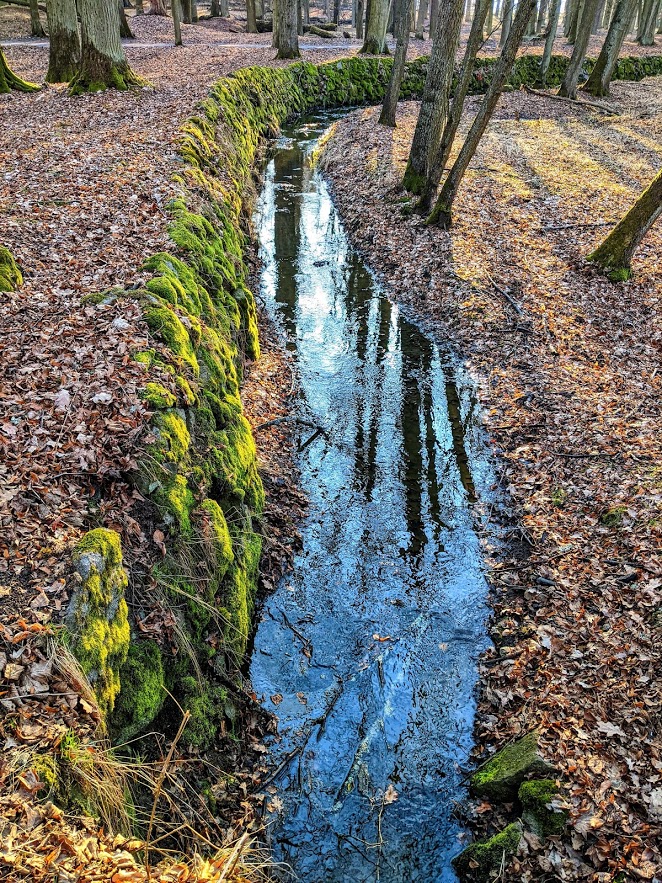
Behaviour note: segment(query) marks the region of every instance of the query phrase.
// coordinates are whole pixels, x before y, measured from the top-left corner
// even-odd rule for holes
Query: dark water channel
[[[489,467],[474,420],[471,390],[436,343],[388,301],[348,242],[323,179],[312,167],[311,153],[329,118],[309,120],[280,139],[269,165],[257,215],[263,261],[262,293],[295,358],[300,381],[299,416],[325,429],[299,453],[302,482],[311,504],[295,569],[266,602],[256,636],[251,672],[253,687],[280,719],[280,740],[271,747],[277,793],[270,798],[269,831],[276,859],[288,863],[298,878],[305,882],[455,880],[449,859],[461,849],[461,825],[454,819],[454,803],[463,798],[462,773],[472,742],[476,658],[483,645],[486,590],[472,509],[475,493],[489,481]],[[315,430],[303,425],[300,432],[302,446]]]

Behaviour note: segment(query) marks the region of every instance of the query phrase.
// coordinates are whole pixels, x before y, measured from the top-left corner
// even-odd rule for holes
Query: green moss
[[[147,730],[162,708],[166,695],[164,687],[165,681],[162,653],[158,645],[152,640],[142,640],[131,643],[126,661],[119,672],[122,687],[110,720],[111,729],[116,741],[124,742]]]
[[[79,582],[72,594],[66,624],[71,636],[71,647],[94,689],[100,709],[104,715],[111,711],[120,688],[119,671],[127,656],[130,637],[127,606],[124,596],[127,580],[122,564],[120,538],[116,532],[100,528],[89,532],[82,538],[74,549],[73,558]]]
[[[43,788],[40,790],[47,789],[49,793],[53,792],[57,789],[59,778],[59,772],[56,758],[51,754],[35,754],[31,761],[31,768],[42,784]]]
[[[159,412],[153,415],[152,422],[158,435],[158,441],[152,450],[155,457],[158,461],[171,461],[180,465],[185,464],[191,443],[191,438],[184,419],[176,410],[168,410]]]
[[[214,578],[220,583],[234,559],[232,542],[225,515],[216,501],[211,499],[207,499],[201,504],[200,508],[204,515],[202,519],[202,531],[205,541],[209,543],[211,547],[210,551],[213,558]]]
[[[149,407],[160,410],[171,408],[176,404],[176,398],[174,394],[158,383],[150,382],[146,384],[144,392],[142,396],[143,400]]]
[[[550,779],[524,781],[519,790],[518,795],[522,808],[522,818],[524,822],[538,837],[543,838],[562,834],[565,828],[568,816],[567,811],[556,807],[553,803],[558,794],[559,790],[555,781]]]
[[[18,266],[12,255],[6,247],[0,245],[0,291],[8,292],[17,290],[22,284],[23,280],[22,275]]]
[[[568,496],[567,491],[563,488],[557,487],[553,489],[551,498],[552,504],[556,507],[561,508],[565,505]]]
[[[600,515],[599,520],[602,525],[612,528],[617,528],[621,526],[623,521],[623,517],[627,511],[625,506],[616,506],[607,510]]]
[[[212,745],[216,738],[227,711],[227,691],[222,687],[209,683],[200,684],[194,677],[185,677],[180,683],[182,707],[190,712],[190,718],[184,734],[184,741],[202,750]]]
[[[631,268],[627,267],[623,267],[610,271],[607,275],[609,280],[614,283],[627,281],[631,278],[632,274]]]
[[[167,478],[162,482],[157,482],[155,488],[151,491],[151,495],[160,511],[165,524],[169,525],[185,536],[189,535],[191,531],[191,512],[195,504],[195,500],[192,492],[188,485],[186,476],[179,474]]]
[[[471,844],[451,861],[460,878],[474,880],[480,883],[492,880],[498,876],[505,860],[516,853],[521,837],[521,829],[518,823],[512,823],[502,831],[488,840]]]
[[[144,310],[144,317],[149,327],[166,345],[174,355],[188,364],[197,375],[199,369],[194,350],[189,335],[180,318],[169,307],[152,304]]]
[[[471,791],[478,796],[483,796],[495,801],[512,801],[516,796],[520,785],[527,777],[544,775],[554,772],[553,768],[541,758],[538,752],[538,734],[533,732],[501,749],[471,777]]]

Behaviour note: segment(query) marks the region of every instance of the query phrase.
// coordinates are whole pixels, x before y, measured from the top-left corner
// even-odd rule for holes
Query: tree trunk
[[[550,11],[545,43],[540,70],[540,80],[543,87],[546,85],[546,79],[551,59],[554,44],[558,30],[559,19],[561,6],[561,0],[552,0]]]
[[[463,4],[461,0],[442,0],[425,82],[421,105],[403,182],[403,186],[412,193],[421,194],[425,186],[430,164],[437,150],[447,120],[449,97],[454,69],[454,64],[462,21]]]
[[[143,15],[144,13],[144,7],[143,0],[136,0],[135,8],[136,10],[136,15]]]
[[[183,23],[191,25],[192,21],[191,0],[181,0],[182,15],[182,19]]]
[[[46,35],[41,23],[38,4],[38,0],[30,0],[31,36],[42,38]]]
[[[368,0],[369,8],[365,39],[360,53],[377,55],[382,54],[388,54],[388,50],[386,46],[386,36],[389,13],[389,4],[388,0]]]
[[[486,39],[490,37],[494,29],[494,3],[490,2],[488,5],[484,28],[485,37]]]
[[[8,93],[13,90],[24,92],[34,92],[39,90],[39,86],[23,80],[12,72],[8,65],[3,52],[0,47],[0,94]]]
[[[648,188],[641,195],[632,207],[597,249],[588,256],[588,260],[597,264],[608,276],[613,281],[623,281],[631,277],[630,267],[633,254],[645,235],[656,220],[662,213],[662,169]]]
[[[191,23],[197,23],[199,19],[198,20],[197,0],[191,0]]]
[[[340,20],[340,14],[341,0],[334,0],[333,9],[333,23],[338,24]]]
[[[379,121],[382,124],[394,128],[396,124],[396,113],[402,79],[403,78],[410,33],[411,5],[412,7],[414,0],[399,0],[396,4],[395,13],[396,46],[391,73],[385,96]]]
[[[247,33],[258,33],[257,24],[255,0],[246,0],[247,25],[246,29]],[[274,8],[274,18],[273,22],[274,38],[272,42],[274,46],[276,45],[274,41],[275,39],[276,19],[275,14],[275,6]]]
[[[532,11],[535,6],[535,0],[521,0],[505,46],[494,70],[491,83],[458,156],[444,183],[434,208],[427,221],[428,224],[437,224],[444,229],[448,229],[452,222],[452,207],[461,182],[496,107],[503,87],[512,69],[515,59]]]
[[[356,34],[356,39],[363,39],[364,37],[365,2],[365,0],[357,0]]]
[[[435,31],[439,8],[439,0],[431,0],[430,7],[429,32],[430,38]]]
[[[131,30],[129,24],[124,7],[123,0],[117,0],[119,9],[120,25],[120,37],[123,39],[135,39],[134,35]]]
[[[151,0],[150,5],[148,12],[149,15],[167,16],[167,12],[164,0]]]
[[[171,7],[175,39],[175,46],[182,46],[181,21],[181,9],[180,0],[171,0]]]
[[[647,0],[644,4],[637,34],[636,41],[643,46],[650,46],[655,45],[655,36],[657,23],[657,19],[661,4],[661,0]]]
[[[512,24],[513,8],[514,4],[513,0],[504,0],[504,8],[499,47],[504,48]]]
[[[297,29],[297,10],[298,0],[278,0],[274,13],[274,31],[277,36],[277,52],[276,59],[290,59],[300,57]]]
[[[465,99],[472,79],[475,58],[481,46],[484,24],[488,8],[492,5],[492,0],[478,0],[461,68],[457,80],[448,117],[438,149],[431,164],[423,193],[416,208],[418,212],[427,214],[429,212],[443,173],[449,158],[462,114]]]
[[[571,11],[571,16],[567,32],[567,40],[571,45],[575,43],[578,25],[583,13],[584,0],[573,0]]]
[[[628,32],[636,4],[636,0],[618,0],[607,35],[596,63],[587,81],[581,89],[597,97],[607,96],[614,69],[625,38]]]
[[[591,30],[591,35],[597,35],[600,27],[602,18],[604,13],[605,4],[605,0],[599,0],[598,8],[596,9],[596,13],[593,22]]]
[[[50,38],[49,45],[49,66],[45,81],[51,83],[70,82],[76,74],[80,60],[80,41],[78,29],[78,20],[75,0],[47,0],[47,19]]]
[[[415,37],[417,39],[424,40],[424,27],[428,9],[428,0],[420,0],[418,10],[416,22]]]
[[[536,28],[536,33],[543,33],[547,19],[547,15],[549,3],[549,0],[541,0],[539,7]]]
[[[108,88],[124,90],[133,85],[143,85],[142,81],[132,72],[128,64],[125,52],[120,41],[119,15],[116,3],[105,0],[81,0],[80,5],[81,29],[81,61],[78,73],[71,82],[72,94],[101,91]]]
[[[533,9],[526,28],[525,35],[528,37],[534,37],[536,32],[537,18],[537,3]]]
[[[579,76],[585,59],[586,51],[590,39],[592,23],[600,0],[584,0],[581,16],[577,26],[576,39],[568,68],[558,92],[559,96],[576,99]]]

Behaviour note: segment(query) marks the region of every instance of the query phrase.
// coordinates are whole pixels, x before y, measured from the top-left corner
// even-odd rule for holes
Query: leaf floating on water
[[[399,795],[397,791],[392,784],[389,784],[384,794],[383,800],[383,804],[388,805],[394,803],[398,799]]]

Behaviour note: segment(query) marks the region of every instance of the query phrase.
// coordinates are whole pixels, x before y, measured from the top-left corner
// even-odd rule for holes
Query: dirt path
[[[612,99],[623,115],[606,119],[522,94],[506,95],[461,190],[451,235],[423,226],[419,217],[403,217],[399,186],[416,117],[416,105],[403,105],[395,132],[378,126],[374,110],[358,111],[340,123],[323,160],[348,230],[373,267],[378,268],[395,297],[435,321],[441,334],[456,341],[476,377],[507,501],[490,515],[507,526],[519,554],[492,562],[495,649],[484,655],[477,735],[479,747],[496,746],[539,726],[545,755],[560,769],[572,824],[571,837],[562,843],[530,840],[527,853],[514,862],[509,880],[538,880],[542,871],[570,879],[636,879],[651,880],[661,866],[660,683],[661,528],[661,373],[662,227],[651,230],[634,263],[634,282],[613,286],[583,263],[583,257],[659,168],[662,157],[662,81],[614,85]],[[503,811],[483,802],[474,820],[477,830],[494,830],[505,823]],[[505,291],[522,309],[518,315],[500,291]]]

